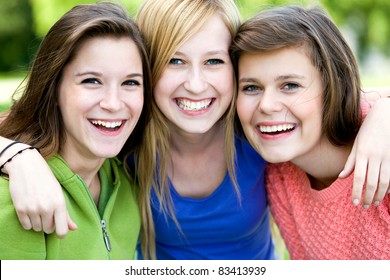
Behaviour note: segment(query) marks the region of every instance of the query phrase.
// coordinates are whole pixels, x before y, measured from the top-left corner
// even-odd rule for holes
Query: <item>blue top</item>
[[[215,191],[205,198],[195,198],[183,197],[177,193],[170,181],[170,187],[175,214],[183,232],[180,232],[172,219],[163,215],[159,210],[159,204],[154,192],[152,194],[152,210],[156,233],[156,251],[158,259],[214,259],[218,260],[227,259],[275,259],[273,242],[271,236],[269,216],[269,210],[267,205],[265,185],[265,162],[245,140],[236,137],[235,141],[237,161],[236,175],[242,198],[241,205],[238,199],[236,192],[228,173],[221,184]]]

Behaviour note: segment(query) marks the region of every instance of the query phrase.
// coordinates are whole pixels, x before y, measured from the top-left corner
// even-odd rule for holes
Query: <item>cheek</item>
[[[79,102],[81,101],[75,95],[73,99],[72,97],[68,95],[66,96],[61,96],[58,101],[58,106],[61,113],[62,117],[65,122],[70,119],[77,116],[83,112],[83,108],[88,103]]]
[[[228,69],[225,70],[227,71],[223,71],[215,74],[214,76],[210,77],[210,81],[212,81],[213,85],[220,93],[228,96],[232,99],[233,98],[234,88],[234,78],[232,70]]]
[[[253,112],[252,111],[249,107],[248,104],[250,104],[245,96],[239,95],[238,95],[236,108],[238,116],[243,126],[250,121],[250,116],[251,116]]]
[[[168,101],[170,96],[173,94],[180,83],[179,81],[179,77],[178,76],[176,80],[172,77],[173,75],[168,74],[164,74],[164,75],[160,77],[153,90],[153,96],[158,106],[159,104],[159,107],[161,103],[166,102]]]
[[[140,114],[142,110],[144,102],[144,100],[143,91],[138,91],[140,92],[129,94],[128,96],[125,100],[125,102],[128,108],[135,114]]]

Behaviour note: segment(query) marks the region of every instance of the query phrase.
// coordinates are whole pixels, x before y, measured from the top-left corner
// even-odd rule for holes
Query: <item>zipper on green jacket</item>
[[[111,246],[107,230],[107,224],[105,220],[101,217],[94,201],[92,197],[90,192],[89,192],[88,188],[85,184],[85,183],[80,176],[76,174],[77,177],[81,182],[84,187],[84,189],[87,193],[87,195],[89,198],[91,202],[92,208],[93,208],[99,223],[100,223],[102,229],[104,244],[105,242],[105,246],[108,252],[108,258],[111,259]]]
[[[107,230],[106,229],[106,222],[103,218],[101,221],[101,224],[103,232],[104,240],[106,247],[109,252],[111,251],[111,246]]]

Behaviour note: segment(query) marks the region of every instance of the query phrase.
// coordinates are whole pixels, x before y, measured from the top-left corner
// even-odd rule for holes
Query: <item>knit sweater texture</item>
[[[390,259],[390,197],[388,193],[378,207],[372,206],[367,210],[360,206],[354,206],[351,201],[351,196],[353,181],[353,174],[345,179],[338,179],[329,187],[320,191],[312,189],[307,174],[292,163],[283,163],[279,164],[270,164],[267,168],[267,188],[270,208],[292,259],[351,259],[355,260],[362,259]]]
[[[140,229],[140,215],[137,200],[136,188],[131,185],[121,162],[116,159],[106,160],[99,171],[99,175],[101,183],[101,194],[97,208],[83,180],[76,174],[71,171],[64,160],[59,156],[55,156],[48,160],[49,165],[62,187],[69,214],[78,226],[77,230],[69,232],[65,238],[59,239],[56,235],[24,230],[20,224],[10,197],[8,181],[0,177],[0,259],[57,259],[64,260],[68,259],[79,260],[86,259],[91,260],[96,259],[100,260],[115,259],[131,259],[135,258],[136,245]],[[102,226],[102,220],[106,225],[106,229],[110,245],[110,251],[108,248]]]
[[[268,198],[271,210],[292,259],[328,259],[332,260],[341,259],[390,259],[390,197],[388,193],[378,207],[372,206],[367,210],[360,206],[355,206],[351,203],[353,182],[353,173],[348,178],[335,180],[329,187],[319,191],[312,189],[309,179],[305,172],[295,165],[289,162],[288,163],[268,164],[266,177]],[[362,100],[361,107],[363,118],[366,116],[371,106],[367,101]]]

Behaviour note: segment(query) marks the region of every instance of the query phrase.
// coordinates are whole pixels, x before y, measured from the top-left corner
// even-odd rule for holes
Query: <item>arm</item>
[[[362,197],[363,197],[363,204],[367,209],[374,200],[374,205],[378,205],[383,199],[384,195],[389,191],[390,169],[390,110],[390,98],[382,98],[390,96],[390,90],[384,89],[378,92],[370,91],[362,97],[370,102],[375,102],[366,117],[355,140],[352,151],[345,165],[344,169],[340,174],[340,178],[346,178],[355,168],[354,179],[354,184],[352,194],[352,200],[355,205],[359,204]],[[364,197],[362,195],[364,183],[366,185],[366,189],[364,193]],[[380,99],[377,101],[374,99]]]
[[[11,196],[20,222],[25,229],[33,229],[37,231],[43,230],[47,233],[51,233],[55,230],[57,235],[60,237],[66,236],[68,229],[73,230],[77,227],[70,218],[66,208],[65,202],[61,187],[43,158],[37,150],[27,150],[16,156],[3,167],[2,172],[9,174],[10,190]],[[9,147],[0,157],[0,166],[20,150],[29,146],[21,143],[19,143]],[[2,150],[13,141],[0,137],[0,150]]]

